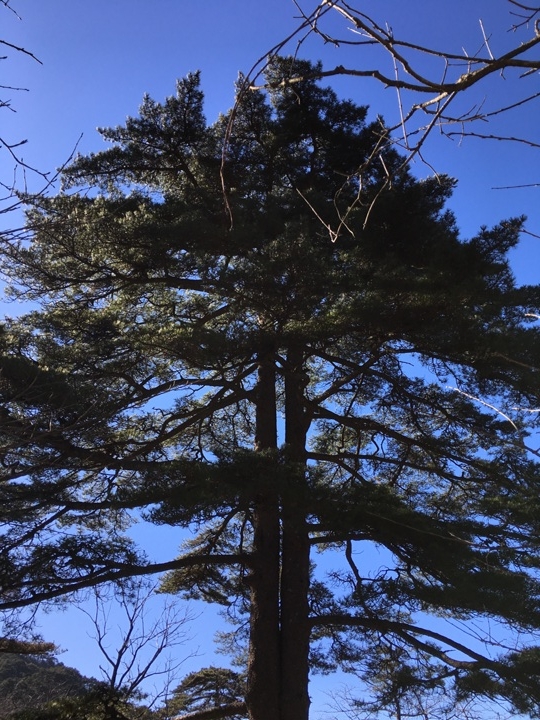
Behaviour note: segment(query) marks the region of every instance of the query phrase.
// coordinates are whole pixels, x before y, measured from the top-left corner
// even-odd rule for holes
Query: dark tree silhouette
[[[101,131],[111,148],[74,161],[64,174],[65,191],[56,197],[29,197],[28,237],[3,244],[4,265],[21,297],[40,303],[37,310],[4,324],[1,336],[2,450],[0,497],[3,523],[0,608],[24,607],[103,583],[165,572],[162,589],[223,604],[249,625],[245,704],[251,720],[306,720],[309,707],[308,670],[354,669],[371,678],[391,650],[404,658],[403,691],[438,683],[450,697],[504,698],[522,713],[539,711],[537,630],[540,626],[538,566],[539,470],[532,432],[537,427],[540,288],[516,286],[506,256],[518,241],[523,219],[509,219],[464,241],[445,205],[454,183],[445,177],[415,181],[399,153],[380,142],[388,133],[380,121],[367,122],[367,111],[315,82],[321,66],[276,56],[266,70],[265,91],[245,92],[245,78],[233,113],[206,124],[198,73],[178,82],[176,95],[160,104],[148,97],[124,126]],[[125,520],[133,513],[191,534],[180,553],[172,547],[169,561],[154,564],[125,534]],[[225,718],[239,709],[232,703],[200,711]],[[478,633],[474,642],[456,630],[456,624]],[[490,632],[492,622],[503,629],[504,645]]]

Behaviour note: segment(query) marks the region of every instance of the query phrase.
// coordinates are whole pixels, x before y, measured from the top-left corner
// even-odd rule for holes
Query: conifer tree
[[[516,286],[506,256],[518,241],[523,219],[510,219],[465,241],[445,205],[454,184],[447,178],[414,179],[386,143],[383,121],[367,122],[367,110],[309,79],[292,85],[278,81],[292,73],[313,78],[317,69],[302,61],[276,57],[268,71],[269,92],[242,92],[234,109],[211,125],[205,121],[198,73],[178,82],[176,95],[160,104],[146,96],[138,114],[118,128],[100,130],[110,148],[75,160],[64,174],[64,190],[57,197],[29,197],[27,237],[3,241],[4,264],[15,293],[40,307],[4,324],[1,336],[2,452],[0,504],[5,531],[0,572],[3,610],[51,600],[103,582],[124,582],[137,575],[164,573],[163,589],[235,608],[249,619],[246,706],[250,720],[306,720],[309,711],[308,670],[353,669],[370,677],[384,677],[387,657],[400,657],[401,671],[392,681],[404,692],[443,687],[457,698],[478,694],[507,701],[523,713],[540,711],[539,653],[533,638],[540,625],[538,566],[539,468],[532,435],[537,425],[540,288]],[[166,562],[152,563],[124,532],[131,516],[177,527],[185,546]],[[217,709],[214,718],[238,713],[238,701]],[[492,622],[504,629],[504,648],[490,632]],[[476,639],[454,629],[475,627]]]

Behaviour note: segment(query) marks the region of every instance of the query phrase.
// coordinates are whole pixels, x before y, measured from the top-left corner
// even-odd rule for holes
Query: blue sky
[[[43,64],[13,53],[0,66],[3,72],[0,84],[24,87],[29,92],[9,92],[15,114],[4,109],[0,117],[3,137],[29,140],[22,153],[27,162],[44,170],[56,169],[68,158],[82,135],[77,149],[84,153],[103,146],[96,127],[120,125],[128,114],[135,114],[145,91],[158,100],[174,92],[175,79],[200,68],[206,97],[206,111],[209,122],[232,105],[236,73],[249,71],[255,61],[297,27],[299,12],[293,0],[276,0],[264,3],[250,0],[96,0],[88,4],[76,0],[14,0],[22,21],[3,9],[0,36],[33,52]],[[435,133],[427,146],[426,157],[433,167],[460,180],[452,204],[464,235],[469,237],[482,224],[492,224],[505,217],[526,214],[530,231],[540,235],[539,188],[497,190],[493,187],[540,182],[537,158],[539,151],[520,144],[441,138]],[[363,5],[364,12],[376,11],[381,22],[388,21],[396,35],[456,52],[474,53],[482,46],[481,19],[495,51],[507,49],[517,36],[506,31],[512,20],[506,0],[484,0],[426,3],[422,0],[371,0]],[[390,125],[397,121],[396,93],[369,80],[341,77],[332,82],[339,94],[371,107],[373,116],[381,113]],[[311,36],[300,45],[299,55],[313,59],[323,58],[325,66],[380,66],[382,56],[370,48],[335,47]],[[539,88],[537,75],[516,82],[513,74],[494,78],[464,98],[463,111],[483,103],[512,102],[516,97],[516,88]],[[481,126],[481,131],[538,138],[539,101]],[[526,237],[515,257],[515,269],[522,282],[535,282],[540,252],[540,240]],[[336,13],[329,15],[329,27],[346,40],[356,37]],[[417,161],[413,169],[422,176],[432,173],[429,167]],[[437,60],[429,70],[436,79],[442,71],[442,64]],[[312,0],[302,0],[302,8],[308,12],[317,4]],[[10,160],[4,153],[0,162],[9,168]],[[288,48],[291,53],[297,49],[297,37]],[[387,58],[385,71],[393,72]]]
[[[47,172],[56,169],[69,157],[82,134],[78,147],[83,154],[103,147],[95,127],[120,125],[127,115],[135,115],[144,92],[159,100],[174,92],[175,79],[200,68],[206,97],[206,114],[210,122],[233,104],[234,84],[238,71],[248,72],[256,61],[297,26],[299,11],[292,0],[102,0],[11,0],[22,20],[1,8],[0,37],[34,52],[42,64],[16,52],[0,64],[0,84],[28,88],[28,92],[2,91],[2,97],[9,97],[16,112],[0,110],[1,135],[10,140],[29,139],[21,152],[26,162]],[[490,143],[466,139],[461,143],[433,135],[425,154],[436,171],[455,176],[459,182],[452,204],[464,236],[470,236],[482,224],[490,225],[508,216],[528,215],[528,230],[540,236],[540,187],[502,191],[493,187],[540,182],[539,151],[520,144]],[[458,52],[464,47],[472,55],[482,44],[479,17],[492,38],[493,49],[503,49],[516,39],[505,31],[510,21],[506,0],[431,0],[361,0],[364,13],[375,11],[394,28],[395,34]],[[84,641],[83,620],[48,614],[43,620],[43,633],[70,650],[62,659],[90,674],[94,659]],[[336,78],[333,84],[340,95],[371,106],[371,116],[381,113],[390,124],[397,119],[396,93],[367,80]],[[299,56],[323,60],[326,67],[379,63],[379,56],[371,49],[337,48],[310,37],[299,47]],[[514,269],[521,283],[539,282],[540,239],[526,235],[514,256]],[[499,120],[506,134],[532,136],[539,142],[538,101]],[[495,94],[505,103],[515,99],[515,75],[494,78],[470,100],[472,106]],[[330,19],[331,27],[343,37],[354,37],[346,24],[336,16]],[[210,638],[211,623],[204,622],[194,645],[206,646]],[[422,177],[432,173],[426,165],[417,162],[412,170]],[[0,154],[1,173],[10,172],[10,160],[5,153]],[[520,81],[538,89],[538,74]],[[304,0],[302,6],[307,12],[317,4]],[[294,52],[298,46],[293,40],[288,51]],[[162,538],[154,546],[158,555]]]
[[[299,11],[292,0],[275,0],[271,3],[250,0],[95,0],[91,4],[74,0],[14,0],[22,20],[3,10],[0,36],[33,52],[44,65],[14,54],[1,64],[3,74],[0,83],[28,88],[28,92],[9,93],[16,113],[1,112],[2,135],[12,139],[28,139],[23,159],[40,169],[51,170],[65,162],[82,134],[78,149],[83,153],[102,147],[96,128],[118,125],[130,114],[135,114],[145,91],[158,100],[174,92],[175,79],[200,68],[206,97],[206,111],[209,122],[232,105],[234,81],[239,70],[247,72],[256,60],[297,26]],[[536,150],[516,144],[441,139],[435,133],[425,153],[435,169],[460,179],[453,204],[465,236],[472,234],[479,225],[492,223],[508,215],[525,214],[530,218],[529,228],[540,235],[539,188],[501,191],[492,187],[540,182]],[[364,12],[377,9],[379,19],[388,21],[395,34],[460,53],[462,47],[471,55],[482,45],[480,17],[496,51],[506,49],[516,36],[505,31],[511,21],[506,0],[483,0],[429,3],[428,12],[424,0],[371,0],[363,5]],[[373,116],[381,113],[390,125],[397,120],[396,93],[371,81],[337,77],[333,83],[339,94],[371,107]],[[381,57],[369,48],[335,48],[312,36],[300,46],[299,55],[323,60],[326,67],[380,64]],[[510,135],[538,136],[539,101],[501,119],[498,125],[483,123],[483,132],[501,129]],[[507,75],[478,88],[474,95],[467,96],[462,109],[495,97],[509,103],[515,96],[515,77]],[[345,39],[355,38],[345,22],[336,15],[329,17],[330,26]],[[528,271],[532,252],[537,258],[540,242],[527,244]],[[417,162],[415,170],[420,176],[432,172],[427,166]],[[538,77],[532,76],[519,85],[538,86]],[[307,12],[317,4],[312,0],[303,0],[302,6]],[[431,72],[436,78],[443,66],[437,61]],[[298,47],[295,39],[288,48],[292,53]],[[0,155],[4,166],[10,160]]]

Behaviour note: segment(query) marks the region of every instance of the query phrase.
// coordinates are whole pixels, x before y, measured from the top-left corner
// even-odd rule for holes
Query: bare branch
[[[20,52],[30,57],[37,62],[42,65],[42,61],[40,60],[31,52],[22,47],[13,44],[7,41],[0,39],[0,45],[3,45],[18,52]]]
[[[93,626],[93,638],[106,662],[100,668],[107,682],[113,690],[124,690],[131,698],[143,683],[154,677],[166,677],[166,686],[154,696],[153,702],[167,694],[171,684],[178,679],[177,671],[190,654],[181,659],[172,659],[168,654],[172,649],[184,644],[191,638],[184,628],[193,618],[187,608],[179,609],[176,603],[166,602],[157,620],[149,620],[149,603],[158,587],[144,582],[137,586],[135,593],[116,592],[113,598],[103,595],[103,589],[95,588],[94,593],[94,607],[92,613],[83,606],[79,608],[90,620]],[[110,607],[119,602],[126,624],[115,631],[110,626]],[[114,637],[119,632],[120,636],[116,641]]]
[[[276,49],[281,52],[294,40],[298,47],[305,41],[307,32],[338,48],[343,45],[358,47],[359,52],[354,66],[339,64],[332,68],[323,68],[309,76],[301,74],[284,79],[277,86],[288,86],[308,80],[344,76],[368,79],[396,91],[397,105],[396,117],[390,123],[385,141],[386,145],[396,144],[406,151],[404,165],[408,164],[417,156],[432,169],[422,150],[435,129],[448,138],[454,137],[517,142],[532,148],[540,148],[540,139],[532,134],[507,133],[508,121],[505,117],[504,131],[486,133],[476,130],[478,123],[499,118],[540,97],[538,93],[530,93],[526,78],[540,70],[540,6],[510,0],[509,26],[488,31],[485,21],[479,18],[481,49],[474,53],[450,51],[396,36],[388,24],[377,21],[375,11],[367,13],[359,5],[340,0],[320,0],[311,14],[301,12],[298,28],[252,68],[246,87],[260,89],[270,87],[264,83],[257,82]],[[345,39],[336,34],[335,24],[327,23],[337,15],[346,22],[353,39]],[[346,218],[339,218],[336,226],[324,223],[332,239],[346,226]],[[485,81],[498,75],[507,81],[504,90]],[[517,35],[510,49],[500,50],[500,45],[507,46],[508,29]],[[509,84],[521,97],[509,104],[505,101],[508,96]],[[471,110],[463,114],[458,100],[471,98]],[[373,52],[380,51],[380,62],[373,61]],[[363,49],[369,50],[364,59]],[[293,0],[299,10],[299,3]]]

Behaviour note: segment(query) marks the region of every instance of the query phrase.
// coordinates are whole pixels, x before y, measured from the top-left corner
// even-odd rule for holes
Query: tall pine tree
[[[539,651],[529,639],[540,626],[538,551],[540,474],[531,434],[537,424],[540,287],[516,288],[506,255],[518,242],[522,219],[509,220],[464,242],[445,203],[453,187],[448,179],[415,180],[403,167],[398,154],[382,149],[383,122],[366,122],[367,111],[309,80],[287,85],[291,71],[309,78],[310,64],[277,57],[268,69],[269,93],[241,90],[234,111],[208,126],[197,73],[177,83],[177,93],[162,104],[145,97],[138,116],[102,133],[110,148],[76,160],[64,173],[65,190],[54,198],[30,197],[26,237],[3,240],[4,267],[18,295],[39,304],[38,309],[4,323],[1,336],[2,456],[0,494],[2,518],[1,609],[51,600],[102,582],[120,582],[141,574],[165,573],[163,588],[239,608],[249,619],[246,713],[253,720],[306,720],[309,667],[356,669],[368,678],[388,676],[389,658],[402,671],[390,674],[395,692],[445,687],[447,693],[504,698],[526,713],[540,710]],[[172,548],[169,562],[154,563],[125,536],[132,514],[191,533],[180,555]],[[516,646],[498,647],[489,631],[493,621],[515,636]],[[474,624],[477,640],[454,630],[454,621]],[[214,717],[239,712],[237,702]]]

